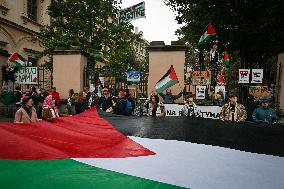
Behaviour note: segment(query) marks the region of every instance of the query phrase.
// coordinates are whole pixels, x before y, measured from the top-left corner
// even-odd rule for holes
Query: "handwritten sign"
[[[16,74],[16,79],[15,83],[22,84],[38,84],[38,71],[37,67],[23,67],[23,68],[19,70]]]
[[[251,83],[262,83],[263,77],[263,69],[252,69],[252,78]]]
[[[205,99],[205,94],[206,86],[196,86],[196,99]]]
[[[192,85],[210,85],[211,81],[211,72],[209,71],[193,71],[192,74]]]
[[[119,10],[118,15],[119,23],[128,22],[132,20],[138,19],[141,18],[145,18],[145,2],[142,2],[140,3],[127,8]]]
[[[249,89],[249,93],[253,95],[256,99],[257,101],[260,97],[265,96],[266,96],[270,98],[272,95],[272,90],[267,86],[251,86]]]
[[[249,83],[250,69],[239,69],[239,83]]]

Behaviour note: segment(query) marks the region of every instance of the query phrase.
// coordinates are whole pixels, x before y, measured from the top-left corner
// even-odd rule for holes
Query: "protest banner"
[[[15,83],[20,84],[38,84],[38,71],[37,67],[22,67],[17,73],[16,71],[15,78],[16,76],[15,80]]]
[[[211,81],[211,72],[209,71],[193,71],[192,74],[192,85],[210,85]]]
[[[237,83],[249,83],[250,69],[239,69],[239,82]]]
[[[272,90],[267,86],[250,86],[249,90],[249,94],[253,95],[257,101],[260,97],[264,96],[267,96],[269,99],[272,95]]]
[[[199,115],[203,118],[215,119],[219,119],[220,117],[221,107],[217,106],[198,106],[199,109],[201,114]],[[164,104],[166,113],[166,116],[182,116],[182,111],[181,111],[184,105],[176,104]]]
[[[145,18],[145,2],[142,2],[127,8],[119,10],[118,13],[118,17],[119,23],[128,22],[137,19],[141,18]]]
[[[251,83],[262,83],[263,77],[263,69],[252,69],[252,78]]]
[[[206,93],[205,95],[206,90],[206,86],[196,86],[196,99],[205,99]]]

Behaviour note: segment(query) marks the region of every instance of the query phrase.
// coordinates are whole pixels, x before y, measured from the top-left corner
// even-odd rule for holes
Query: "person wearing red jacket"
[[[56,90],[56,87],[52,87],[51,90],[51,92],[49,94],[53,96],[56,102],[56,106],[59,106],[60,102],[60,98],[59,94]]]

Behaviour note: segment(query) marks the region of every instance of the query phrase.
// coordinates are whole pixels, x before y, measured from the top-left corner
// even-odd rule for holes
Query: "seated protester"
[[[103,110],[103,111],[112,112],[113,106],[113,102],[112,97],[108,89],[106,88],[104,88],[103,91],[103,95],[99,98],[98,107],[99,108]]]
[[[119,90],[118,95],[118,99],[117,97],[116,102],[112,105],[114,105],[113,112],[114,113],[120,115],[129,115],[129,111],[127,110],[130,108],[127,108],[127,104],[129,104],[129,103],[126,97],[125,98],[125,94],[124,90]]]
[[[182,111],[182,115],[185,116],[192,118],[200,117],[201,115],[200,109],[198,107],[194,102],[193,99],[193,95],[189,95],[187,99],[186,104],[183,106]]]
[[[269,101],[268,97],[264,96],[265,97],[260,98],[260,107],[256,108],[253,113],[252,116],[252,121],[255,122],[262,122],[273,123],[277,121],[277,116],[275,110],[269,107]]]
[[[130,112],[129,113],[131,116],[134,110],[136,105],[135,102],[135,97],[134,97],[132,92],[128,90],[125,92],[125,96],[127,100],[128,105],[127,105],[129,110],[126,110]],[[130,101],[130,105],[129,103]]]
[[[86,109],[86,100],[83,95],[83,92],[78,92],[80,93],[75,93],[74,96],[74,103],[76,115],[77,114],[84,112]]]
[[[255,109],[258,108],[258,104],[255,98],[252,94],[249,94],[247,98],[247,102],[246,102],[245,106],[247,113],[247,121],[252,121],[252,115]]]
[[[160,93],[159,94],[163,99],[164,100],[164,104],[174,104],[176,99],[180,98],[182,96],[183,92],[182,90],[178,95],[172,95],[171,90],[172,89],[166,89],[166,94]]]
[[[217,92],[213,101],[213,104],[216,106],[220,106],[220,107],[224,105],[225,103],[223,92],[219,91],[220,92]]]
[[[62,117],[66,115],[65,114],[61,114],[59,111],[58,107],[56,106],[56,102],[54,97],[52,95],[48,95],[45,99],[43,104],[43,108],[42,113],[43,120],[51,122],[55,121],[54,120],[54,118],[58,117]]]
[[[165,116],[165,108],[163,104],[164,103],[159,102],[159,97],[157,95],[153,95],[150,100],[149,103],[149,109],[148,116],[152,116],[154,117],[161,116]]]
[[[14,122],[17,123],[29,123],[33,122],[38,121],[37,117],[37,113],[35,108],[33,106],[33,101],[31,96],[25,96],[22,100],[22,106],[15,114],[15,118]]]
[[[244,106],[242,104],[238,103],[237,102],[237,96],[233,94],[229,96],[230,102],[226,103],[222,108],[220,114],[220,119],[224,121],[224,120],[235,121],[239,122],[240,121],[245,121],[247,117],[247,113]]]
[[[144,103],[144,105],[143,105],[147,110],[148,113],[149,111],[149,104],[151,100],[152,97],[156,95],[154,91],[151,91],[150,95]]]

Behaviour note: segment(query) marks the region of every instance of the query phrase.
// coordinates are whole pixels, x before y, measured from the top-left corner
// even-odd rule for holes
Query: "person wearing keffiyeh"
[[[58,107],[56,105],[54,97],[52,95],[48,95],[45,99],[43,103],[43,113],[42,111],[43,120],[50,121],[48,122],[53,122],[56,117],[64,116],[64,115],[60,113]]]

